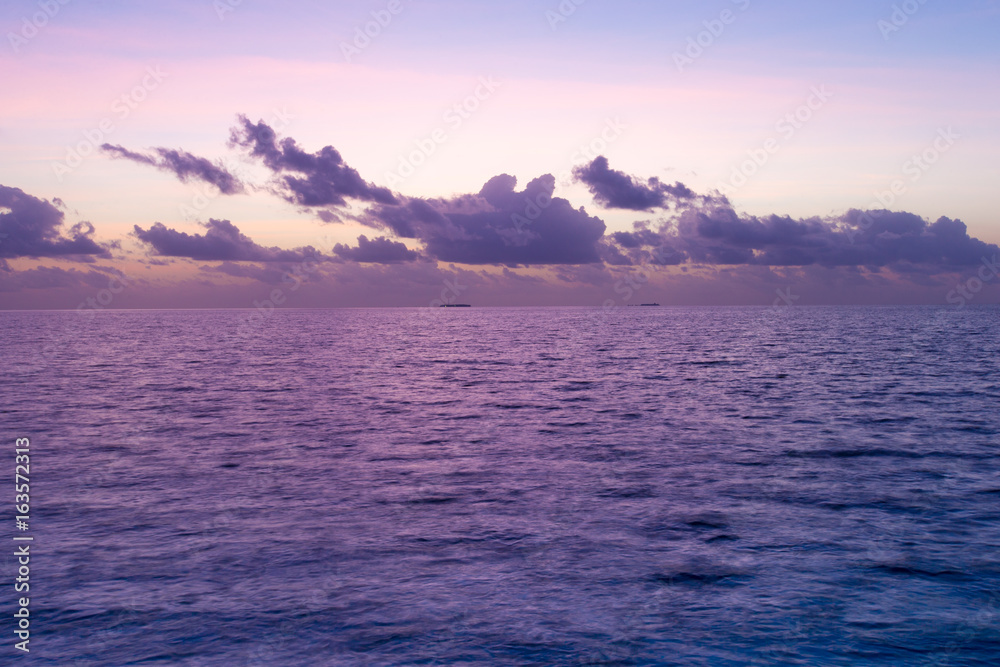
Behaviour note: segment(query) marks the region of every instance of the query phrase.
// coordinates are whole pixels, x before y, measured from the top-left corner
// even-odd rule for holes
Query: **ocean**
[[[4,344],[2,406],[8,477],[13,477],[15,438],[31,438],[31,656],[14,655],[15,512],[9,487],[0,513],[9,537],[3,558],[4,664],[78,665],[996,665],[1000,644],[1000,307],[532,308],[28,312],[0,312]]]

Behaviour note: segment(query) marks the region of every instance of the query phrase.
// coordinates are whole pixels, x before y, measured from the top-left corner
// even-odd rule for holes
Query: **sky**
[[[1000,0],[848,0],[832,3],[750,0],[689,1],[517,0],[507,2],[394,0],[337,3],[248,0],[139,1],[6,0],[0,10],[0,308],[43,309],[430,306],[456,302],[487,306],[575,305],[614,308],[645,302],[678,305],[943,304],[958,306],[1000,303],[998,192],[1000,141]]]

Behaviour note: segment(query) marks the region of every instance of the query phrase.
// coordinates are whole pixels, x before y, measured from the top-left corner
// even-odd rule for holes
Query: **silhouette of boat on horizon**
[[[472,306],[469,304],[443,304],[439,307],[444,308],[469,308]]]
[[[628,305],[631,307],[659,307],[660,305],[659,303],[653,302],[653,303],[631,304]]]

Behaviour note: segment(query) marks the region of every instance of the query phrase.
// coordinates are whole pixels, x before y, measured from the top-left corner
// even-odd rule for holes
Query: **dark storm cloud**
[[[358,247],[352,247],[342,244],[336,244],[333,249],[334,254],[346,260],[362,263],[369,263],[388,264],[413,261],[421,257],[418,252],[408,249],[405,244],[380,237],[370,240],[362,234],[358,239]]]
[[[153,154],[144,154],[131,151],[119,145],[103,144],[100,149],[114,158],[128,160],[141,164],[145,164],[173,174],[182,182],[187,182],[192,179],[199,180],[216,186],[221,193],[229,195],[245,192],[245,185],[224,167],[213,163],[205,158],[199,157],[185,151],[163,148],[152,148]]]
[[[145,243],[151,246],[158,255],[176,257],[183,257],[199,260],[247,261],[256,262],[293,262],[316,258],[321,255],[310,247],[293,250],[284,250],[260,246],[243,234],[230,221],[210,219],[204,226],[208,229],[204,235],[190,234],[172,229],[158,222],[145,231],[137,225],[134,228],[135,236]]]
[[[344,206],[349,199],[385,204],[394,204],[398,201],[391,191],[364,181],[356,170],[347,165],[338,151],[331,146],[326,146],[315,153],[308,153],[300,148],[293,138],[284,138],[279,142],[273,129],[262,120],[255,124],[242,114],[238,118],[239,124],[231,130],[230,145],[247,149],[252,156],[261,160],[265,166],[279,176],[279,194],[289,202],[308,207],[331,206]]]
[[[605,228],[604,222],[587,214],[582,208],[576,209],[565,199],[553,197],[555,179],[550,174],[534,179],[520,192],[515,190],[516,178],[505,174],[490,179],[478,194],[457,196],[450,199],[407,199],[396,205],[377,206],[369,210],[362,221],[372,226],[390,230],[400,237],[418,239],[424,244],[426,254],[437,260],[467,264],[539,265],[544,264],[582,264],[602,261],[600,244]]]
[[[95,228],[90,223],[80,222],[70,228],[68,237],[63,237],[61,229],[64,223],[64,214],[52,203],[29,195],[19,189],[0,185],[0,257],[8,258],[23,257],[47,257],[96,255],[107,256],[109,251],[91,239]]]
[[[648,178],[645,184],[638,179],[623,172],[610,169],[607,157],[599,156],[590,163],[574,168],[573,175],[577,180],[587,185],[595,200],[604,207],[630,210],[643,211],[666,207],[673,202],[691,200],[697,195],[684,184],[678,182],[673,185],[663,183],[656,177]]]

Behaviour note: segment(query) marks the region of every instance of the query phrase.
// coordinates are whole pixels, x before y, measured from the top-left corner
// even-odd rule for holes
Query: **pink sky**
[[[173,3],[161,18],[112,4],[102,13],[68,4],[33,39],[3,52],[0,82],[11,91],[0,114],[0,184],[37,198],[64,202],[64,231],[82,219],[94,224],[93,240],[117,247],[94,263],[75,258],[5,255],[8,269],[0,307],[69,307],[93,286],[73,279],[75,271],[124,271],[144,276],[122,305],[246,305],[246,296],[268,291],[262,282],[205,271],[219,262],[163,257],[132,233],[157,222],[186,234],[202,234],[208,219],[228,220],[260,246],[291,249],[309,245],[328,256],[335,245],[356,246],[358,235],[391,239],[421,253],[427,238],[405,238],[360,219],[367,203],[347,201],[338,224],[324,223],[315,207],[294,206],[274,195],[269,169],[226,144],[238,113],[262,120],[310,154],[330,144],[364,180],[411,198],[445,198],[476,191],[497,174],[514,175],[520,189],[541,174],[556,176],[555,194],[606,223],[605,237],[631,230],[636,221],[669,226],[678,210],[632,210],[604,206],[570,172],[600,154],[640,184],[653,177],[707,194],[721,186],[738,215],[836,219],[851,209],[885,208],[913,213],[931,223],[943,216],[964,221],[970,237],[992,244],[1000,240],[995,213],[998,148],[996,55],[969,52],[969,43],[996,12],[976,16],[961,8],[915,17],[911,33],[886,40],[859,6],[842,26],[802,25],[819,33],[810,49],[788,34],[772,42],[766,9],[749,7],[682,72],[672,59],[716,12],[687,9],[672,17],[666,9],[635,15],[631,37],[626,11],[603,23],[584,9],[553,29],[537,9],[516,4],[525,14],[469,45],[466,33],[485,30],[469,12],[408,6],[349,63],[339,48],[380,4],[302,18],[263,4],[217,15],[191,3]],[[878,268],[887,279],[833,292],[810,283],[819,267],[780,268],[753,278],[753,289],[735,289],[715,267],[691,263],[686,269],[706,284],[657,274],[658,298],[675,303],[770,302],[771,281],[800,281],[808,302],[942,302],[959,276],[974,274],[976,265],[933,266],[931,285],[888,264]],[[484,275],[483,302],[601,304],[628,266],[590,266],[591,283],[551,266],[503,266],[452,265],[425,254],[417,268],[435,286],[453,271]],[[301,305],[422,305],[431,300],[418,278],[395,266],[328,267],[330,273]],[[181,150],[223,165],[255,185],[239,196],[219,196],[213,186],[107,156],[93,146],[106,142],[140,152],[156,147]],[[421,145],[434,148],[410,176],[395,178],[401,162]],[[768,145],[773,149],[739,188],[723,187]],[[33,287],[38,266],[62,270],[63,286]],[[464,36],[440,45],[429,29],[437,17]],[[545,285],[527,297],[513,274],[544,279]],[[375,293],[353,284],[366,271],[385,281]],[[7,11],[7,25],[14,31],[27,5]],[[876,202],[897,180],[903,184],[886,207]],[[940,151],[933,144],[942,130],[958,138]],[[916,41],[929,33],[945,41],[921,49]],[[76,165],[73,148],[92,152]],[[474,109],[457,114],[454,107],[472,100]],[[927,153],[934,164],[913,163],[912,158]],[[812,100],[814,90],[828,91],[828,99]],[[644,24],[662,22],[662,36]],[[799,112],[793,126],[780,119]]]

